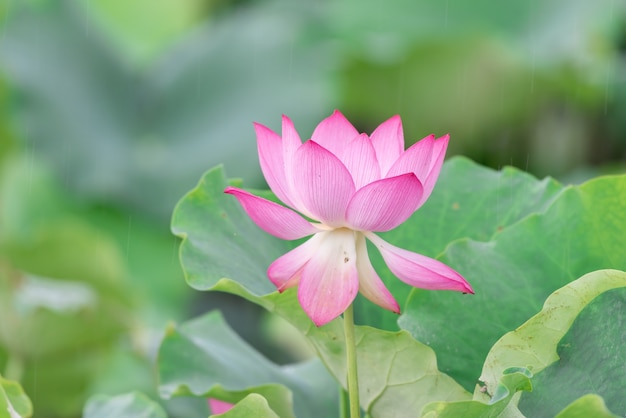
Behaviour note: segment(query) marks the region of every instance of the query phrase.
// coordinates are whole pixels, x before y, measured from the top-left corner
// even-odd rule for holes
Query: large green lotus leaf
[[[227,326],[219,312],[215,311],[168,330],[160,348],[158,362],[160,385],[160,392],[165,398],[188,395],[214,398],[235,403],[250,393],[260,393],[267,399],[270,405],[280,416],[293,417],[295,412],[299,417],[332,416],[338,409],[336,397],[338,392],[335,384],[319,362],[315,361],[296,365],[280,366],[270,362],[248,345]]]
[[[278,418],[282,417],[272,410],[267,400],[260,395],[255,393],[251,393],[244,398],[239,402],[230,410],[224,414],[216,415],[211,415],[211,417],[236,418],[247,418],[251,417],[260,418]]]
[[[586,335],[580,338],[589,345],[601,344],[605,350],[614,350],[623,349],[618,344],[624,337],[620,310],[624,307],[614,303],[603,303],[605,297],[616,296],[609,290],[626,288],[626,273],[614,270],[600,270],[586,275],[557,290],[547,298],[541,311],[515,330],[506,334],[495,343],[486,358],[480,378],[486,386],[488,391],[492,392],[499,377],[505,369],[512,367],[527,367],[536,375],[558,361],[563,365],[572,362],[557,353],[569,344],[581,349],[582,342],[573,342],[564,337],[574,332],[573,323],[579,328],[590,324],[590,319],[597,320],[596,324],[586,329]],[[618,361],[621,357],[619,351],[614,351],[613,355]],[[598,369],[603,373],[607,373],[608,364]],[[619,331],[611,335],[612,327]],[[575,384],[573,380],[568,385],[569,389]],[[572,363],[572,367],[581,367]],[[533,379],[534,384],[538,379]]]
[[[438,370],[435,354],[429,347],[416,341],[405,331],[390,332],[366,326],[357,326],[355,331],[357,351],[358,374],[360,398],[362,408],[374,417],[383,416],[392,409],[396,417],[415,417],[428,402],[435,401],[465,400],[470,398],[469,394],[451,378]],[[295,290],[290,290],[282,294],[274,294],[263,299],[272,300],[275,311],[287,319],[305,334],[335,378],[345,387],[347,374],[345,344],[342,319],[339,318],[322,327],[315,327],[310,320],[299,307]]]
[[[588,394],[576,400],[569,405],[554,418],[587,418],[591,417],[598,418],[618,418],[618,416],[611,413],[607,408],[603,400],[600,396],[593,394]]]
[[[532,393],[523,395],[519,405],[520,410],[527,416],[537,416],[541,414],[555,415],[560,410],[578,398],[588,393],[601,395],[608,409],[621,416],[626,415],[626,397],[624,392],[626,383],[626,273],[613,271],[599,271],[590,285],[601,290],[610,288],[590,301],[594,294],[579,288],[572,289],[572,298],[562,300],[570,305],[563,309],[563,304],[553,305],[551,311],[547,306],[539,315],[543,315],[543,325],[546,331],[533,333],[529,329],[521,331],[517,338],[524,338],[523,352],[518,361],[527,361],[534,360],[533,365],[545,360],[539,367],[533,382],[535,389]],[[569,327],[553,318],[568,319],[570,308],[587,304]],[[557,343],[550,334],[563,335],[563,328],[568,331]],[[511,348],[506,346],[505,350],[511,355]],[[552,350],[549,357],[543,351]],[[566,310],[565,316],[560,314],[560,310]],[[535,358],[530,357],[530,353],[535,353]]]
[[[107,202],[117,201],[166,218],[177,200],[208,166],[224,162],[233,174],[247,178],[250,185],[261,185],[252,121],[257,121],[279,128],[281,113],[287,113],[307,132],[324,116],[332,93],[325,68],[329,49],[298,47],[305,42],[303,28],[312,15],[290,8],[259,4],[203,24],[145,68],[131,67],[92,18],[89,6],[81,7],[73,0],[62,0],[37,8],[25,2],[14,3],[9,17],[5,19],[0,44],[0,68],[19,98],[13,108],[15,122],[35,153],[51,161],[68,185],[85,196]]]
[[[92,396],[86,403],[83,413],[83,418],[108,418],[112,417],[121,418],[134,418],[138,417],[147,418],[165,418],[168,416],[158,403],[153,401],[143,394],[138,392],[131,393],[114,396],[98,395]]]
[[[32,416],[33,410],[32,402],[17,382],[5,379],[0,375],[0,418],[27,418]]]
[[[504,335],[492,348],[486,360],[480,380],[485,384],[476,388],[474,401],[430,404],[427,410],[432,412],[434,417],[460,416],[465,407],[464,417],[504,417],[515,414],[531,417],[540,416],[553,416],[578,397],[590,392],[600,393],[607,399],[615,412],[624,409],[623,387],[626,381],[623,372],[623,366],[626,355],[624,347],[624,325],[621,319],[625,307],[624,298],[626,294],[626,273],[613,270],[603,270],[588,274],[556,291],[546,301],[540,312],[517,329]],[[518,409],[519,395],[506,411],[501,388],[507,389],[506,402],[511,402],[515,389],[502,379],[521,367],[533,370],[532,387],[529,380]],[[593,410],[599,407],[597,399],[593,398],[568,407],[570,413]],[[600,397],[602,409],[608,411]],[[567,337],[575,334],[576,340]],[[616,298],[615,291],[621,292]]]
[[[436,356],[429,347],[416,341],[405,331],[392,332],[379,330],[375,328],[361,326],[356,329],[359,384],[362,406],[374,417],[382,417],[394,410],[394,416],[410,418],[417,416],[425,405],[432,401],[464,400],[469,398],[463,388],[451,378],[438,370]],[[345,357],[344,352],[333,352],[333,361],[337,362]],[[320,338],[313,335],[312,338]]]
[[[445,162],[434,191],[426,203],[402,225],[391,231],[380,235],[394,245],[432,257],[436,257],[444,251],[448,244],[455,240],[465,237],[480,241],[488,241],[498,232],[535,212],[543,212],[563,189],[558,183],[551,179],[538,180],[526,173],[510,167],[497,171],[480,166],[465,158],[455,157]],[[397,329],[397,316],[366,302],[357,304],[357,320],[375,326],[387,329]],[[402,306],[412,288],[395,278],[386,266],[377,251],[372,249],[370,255],[380,275]]]
[[[626,269],[626,261],[622,251],[626,246],[626,219],[622,216],[626,209],[626,176],[600,177],[580,186],[567,188],[543,214],[534,214],[504,230],[488,243],[464,240],[449,246],[442,260],[458,270],[474,287],[476,295],[460,297],[452,292],[413,291],[399,324],[416,338],[435,348],[441,369],[454,377],[468,389],[476,384],[484,360],[491,346],[505,333],[516,328],[541,309],[542,304],[551,293],[588,272],[604,268]]]

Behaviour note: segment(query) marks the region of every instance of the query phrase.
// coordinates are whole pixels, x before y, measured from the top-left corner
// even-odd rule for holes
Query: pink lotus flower
[[[263,125],[255,124],[261,169],[271,189],[280,200],[300,213],[237,188],[227,187],[224,192],[234,195],[251,218],[261,229],[281,239],[292,240],[313,235],[309,240],[276,260],[268,267],[267,275],[280,291],[298,285],[298,299],[304,310],[317,326],[325,324],[344,312],[359,292],[372,302],[388,310],[399,313],[399,306],[371,265],[367,251],[366,238],[378,248],[390,270],[400,279],[412,286],[428,289],[442,289],[473,293],[472,288],[459,273],[437,260],[393,246],[372,232],[389,231],[401,224],[426,201],[434,187],[442,165],[449,139],[447,135],[436,140],[432,134],[405,150],[400,116],[395,116],[380,125],[371,135],[360,134],[338,110],[317,126],[310,140],[302,142],[290,119],[283,115],[281,137]]]

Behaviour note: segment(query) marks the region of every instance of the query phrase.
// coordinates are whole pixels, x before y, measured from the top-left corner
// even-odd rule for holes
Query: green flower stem
[[[342,418],[349,418],[349,398],[348,393],[340,384],[339,387],[339,406],[340,412],[339,417]]]
[[[355,332],[353,306],[352,303],[344,313],[344,330],[346,347],[347,361],[347,381],[349,401],[350,418],[360,418],[359,392],[358,387],[356,349]]]

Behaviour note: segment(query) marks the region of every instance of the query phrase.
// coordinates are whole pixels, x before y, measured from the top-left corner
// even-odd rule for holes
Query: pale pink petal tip
[[[401,119],[399,115],[392,117],[378,126],[371,135],[371,139],[376,152],[381,174],[384,175],[404,151],[404,139]]]
[[[284,151],[284,142],[279,135],[268,128],[258,123],[253,123],[257,138],[257,148],[259,157],[259,161],[262,172],[270,188],[282,202],[291,207],[295,207],[291,197],[289,177],[290,173],[286,168],[289,162],[285,158],[289,158]]]
[[[253,126],[255,130],[256,136],[257,134],[257,139],[261,140],[272,139],[277,138],[275,139],[280,139],[280,136],[272,130],[264,125],[257,122],[253,122]]]
[[[299,144],[301,144],[301,140],[297,132],[293,123],[289,117],[285,115],[282,115],[282,133],[283,139],[290,141],[294,141]]]
[[[342,155],[345,147],[352,139],[360,134],[349,121],[345,117],[341,112],[335,110],[332,115],[321,121],[314,130],[312,134],[311,139],[337,156]]]

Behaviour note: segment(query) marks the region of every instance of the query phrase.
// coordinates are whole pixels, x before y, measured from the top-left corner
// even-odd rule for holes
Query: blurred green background
[[[35,404],[35,417],[78,417],[87,396],[94,393],[116,394],[136,388],[157,397],[153,361],[166,322],[179,321],[218,307],[241,335],[276,361],[287,361],[275,351],[280,342],[258,320],[258,309],[224,295],[203,295],[186,286],[177,260],[178,242],[169,231],[169,219],[175,204],[210,167],[223,163],[230,176],[243,178],[249,187],[264,187],[257,160],[253,120],[279,131],[281,113],[290,116],[304,139],[308,137],[317,123],[338,107],[361,131],[369,132],[394,113],[402,116],[407,143],[431,134],[452,134],[449,155],[463,154],[494,169],[513,164],[538,176],[552,175],[565,182],[578,182],[600,173],[623,172],[626,160],[626,3],[618,0],[478,1],[446,0],[229,1],[225,0],[0,0],[0,375],[20,381]],[[200,407],[180,400],[166,404],[172,416],[189,416]]]

